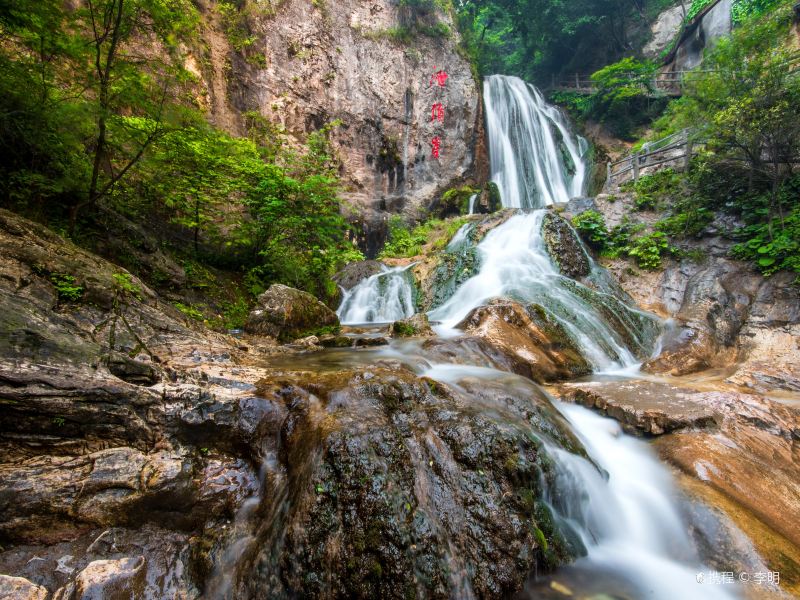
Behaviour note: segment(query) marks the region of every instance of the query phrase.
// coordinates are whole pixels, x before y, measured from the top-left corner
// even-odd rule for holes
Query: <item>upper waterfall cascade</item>
[[[557,203],[562,203],[583,194],[588,170],[586,160],[588,145],[585,139],[572,133],[566,119],[557,108],[546,103],[540,91],[517,77],[498,75],[491,75],[484,80],[484,94],[492,180],[498,187],[504,207],[527,208],[542,208]]]

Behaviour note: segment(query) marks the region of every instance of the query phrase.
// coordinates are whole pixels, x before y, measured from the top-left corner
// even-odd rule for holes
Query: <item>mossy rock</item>
[[[542,234],[548,254],[563,275],[575,279],[587,276],[591,270],[591,263],[576,233],[567,221],[554,213],[550,212],[543,217]]]
[[[251,334],[269,336],[284,342],[307,336],[338,332],[339,322],[337,315],[328,307],[312,295],[306,292],[280,284],[273,284],[269,289],[258,297],[257,307],[249,314],[244,330]]]

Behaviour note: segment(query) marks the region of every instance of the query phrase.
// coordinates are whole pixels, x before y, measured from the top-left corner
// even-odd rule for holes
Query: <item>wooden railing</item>
[[[686,129],[679,132],[656,141],[645,143],[641,150],[635,152],[618,161],[607,163],[607,170],[606,189],[610,189],[613,185],[622,183],[628,180],[638,181],[643,169],[657,167],[672,162],[676,168],[688,169],[692,157],[699,144],[690,130]]]
[[[683,89],[687,82],[712,71],[702,70],[679,70],[677,71],[667,71],[658,73],[650,80],[648,84],[640,83],[643,90],[651,95],[666,95],[677,96],[682,94]],[[558,80],[553,77],[550,89],[558,91],[571,91],[584,94],[595,94],[599,89],[589,76],[577,74]]]

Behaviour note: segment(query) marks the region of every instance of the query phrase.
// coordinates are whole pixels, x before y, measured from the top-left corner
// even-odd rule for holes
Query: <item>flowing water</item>
[[[558,110],[546,104],[538,91],[515,77],[491,76],[485,82],[486,111],[493,181],[498,184],[504,206],[527,209],[489,232],[477,248],[479,267],[474,275],[456,288],[451,297],[430,313],[430,318],[441,323],[439,333],[453,335],[453,329],[471,310],[500,295],[539,305],[568,331],[597,371],[630,368],[655,348],[658,322],[629,304],[599,267],[592,263],[592,271],[582,284],[563,276],[547,253],[541,228],[549,205],[582,194],[586,172],[584,140],[572,134]],[[532,578],[523,595],[532,598],[563,597],[549,584],[558,582],[591,597],[651,598],[668,600],[733,598],[732,586],[700,585],[696,575],[704,570],[680,513],[676,489],[669,474],[645,443],[624,435],[616,422],[600,417],[583,408],[551,401],[586,448],[588,459],[543,440],[557,472],[556,481],[542,482],[546,500],[563,534],[584,550],[576,563],[559,569],[551,578]],[[389,269],[363,282],[346,294],[339,312],[343,322],[377,322],[406,317],[414,311],[409,280],[403,269]],[[519,392],[521,378],[494,369],[477,359],[474,365],[441,364],[426,357],[424,346],[414,342],[394,342],[390,348],[369,352],[404,361],[421,374],[444,383],[467,390],[501,385]],[[447,248],[451,253],[466,243],[470,225],[458,232]],[[455,586],[469,598],[469,585]],[[475,395],[476,407],[487,401]]]
[[[646,354],[655,341],[657,328],[654,320],[632,307],[626,305],[609,292],[590,289],[560,274],[546,250],[542,234],[542,222],[548,211],[538,210],[515,216],[488,233],[478,247],[480,271],[460,286],[449,300],[429,314],[430,318],[441,323],[440,333],[446,335],[475,308],[484,304],[491,298],[509,297],[524,303],[534,303],[544,308],[550,316],[560,322],[573,339],[580,345],[584,354],[596,370],[616,369],[637,363],[642,353]],[[619,331],[619,327],[628,328],[629,336],[637,341],[639,348],[629,349]],[[603,314],[609,311],[618,317],[613,325]]]
[[[337,312],[341,322],[347,324],[380,323],[392,322],[412,316],[416,311],[414,299],[414,285],[408,272],[409,266],[392,268],[384,267],[383,271],[364,280],[351,289],[344,291],[342,302]]]
[[[503,206],[521,208],[539,208],[566,201],[583,194],[587,169],[585,158],[588,147],[586,140],[571,133],[567,121],[557,108],[546,103],[540,91],[516,77],[495,75],[485,78],[484,91],[492,181],[498,185]]]

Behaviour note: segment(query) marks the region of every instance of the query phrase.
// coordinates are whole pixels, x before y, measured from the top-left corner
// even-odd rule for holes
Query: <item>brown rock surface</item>
[[[574,344],[564,332],[535,318],[537,312],[528,310],[517,302],[503,298],[490,301],[487,305],[476,308],[457,326],[465,335],[483,340],[494,352],[502,355],[513,365],[510,370],[539,382],[564,379],[591,372],[591,368]]]
[[[709,405],[695,398],[697,392],[663,383],[639,380],[611,382],[566,383],[559,386],[558,390],[564,399],[596,410],[619,421],[628,432],[659,435],[679,429],[714,427],[721,418]]]
[[[0,575],[0,598],[7,600],[46,600],[48,593],[46,588],[39,586],[24,578],[20,577],[13,577],[5,575]]]

